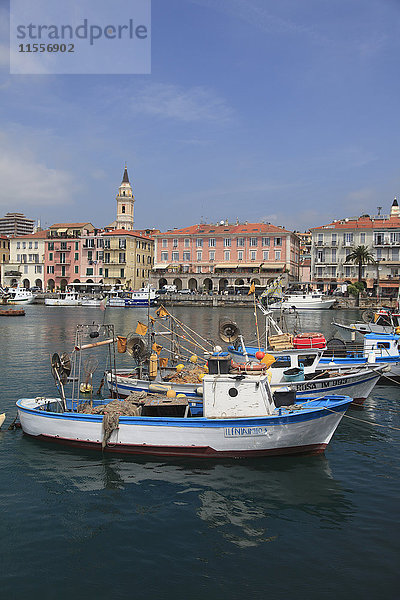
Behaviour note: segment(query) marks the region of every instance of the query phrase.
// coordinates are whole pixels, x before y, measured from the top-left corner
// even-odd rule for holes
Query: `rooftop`
[[[225,222],[215,224],[197,224],[185,228],[169,230],[156,235],[168,236],[183,235],[209,234],[222,235],[226,233],[238,235],[238,234],[251,233],[258,234],[262,233],[271,234],[293,233],[284,228],[266,223],[259,223],[229,224]]]

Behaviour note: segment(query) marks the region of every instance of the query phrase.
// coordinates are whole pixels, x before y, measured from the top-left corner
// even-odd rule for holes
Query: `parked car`
[[[177,292],[180,294],[191,294],[192,292],[192,290],[188,289],[182,289]]]
[[[43,290],[41,288],[37,286],[34,286],[30,288],[30,291],[33,292],[39,292]]]

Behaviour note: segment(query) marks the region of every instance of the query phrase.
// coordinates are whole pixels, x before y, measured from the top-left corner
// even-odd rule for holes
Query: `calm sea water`
[[[313,599],[399,598],[399,533],[398,517],[400,432],[387,427],[400,427],[399,387],[377,387],[363,408],[347,413],[368,423],[344,418],[324,456],[294,458],[286,457],[233,461],[167,460],[102,456],[98,453],[65,449],[23,437],[20,430],[8,432],[6,428],[16,414],[15,401],[20,397],[57,394],[49,371],[49,355],[72,348],[76,323],[90,323],[104,317],[98,309],[27,306],[25,318],[1,319],[0,412],[7,412],[7,421],[0,434],[0,493],[1,597],[40,599],[205,599]],[[176,315],[208,338],[214,338],[220,316],[225,315],[235,318],[248,338],[256,336],[252,309],[180,308],[175,309]],[[332,317],[351,322],[358,313],[322,311],[302,318],[302,330],[319,330],[332,334]],[[145,320],[144,309],[107,309],[106,317],[122,335],[134,329],[138,319]]]

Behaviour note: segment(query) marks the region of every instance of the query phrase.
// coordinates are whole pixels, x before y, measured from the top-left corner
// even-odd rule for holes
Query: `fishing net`
[[[173,383],[194,383],[192,384],[198,383],[202,381],[202,377],[205,373],[203,367],[199,367],[195,366],[197,367],[187,368],[182,370],[164,378],[166,380]]]
[[[140,416],[142,412],[142,407],[139,403],[148,395],[143,391],[138,392],[132,392],[124,401],[116,399],[107,404],[96,407],[91,407],[89,403],[81,404],[78,408],[78,412],[86,414],[91,414],[104,415],[102,425],[103,433],[102,448],[104,449],[108,442],[113,431],[119,427],[119,416]]]

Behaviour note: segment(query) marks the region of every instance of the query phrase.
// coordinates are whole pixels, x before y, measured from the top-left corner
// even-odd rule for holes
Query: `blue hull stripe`
[[[203,417],[185,418],[149,417],[133,417],[121,416],[119,420],[120,424],[133,425],[143,425],[164,426],[184,428],[218,428],[237,427],[270,426],[304,422],[323,418],[330,415],[334,412],[341,413],[345,411],[351,403],[352,399],[348,397],[342,397],[342,400],[329,401],[325,401],[328,411],[324,410],[324,405],[296,413],[290,413],[284,414],[285,408],[279,409],[281,414],[274,415],[266,417],[223,419],[207,419]],[[87,422],[102,423],[103,415],[89,415],[77,413],[55,413],[25,408],[20,404],[24,401],[20,399],[17,403],[18,410],[24,413],[51,419],[59,419],[74,422],[78,421]]]

